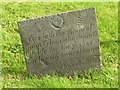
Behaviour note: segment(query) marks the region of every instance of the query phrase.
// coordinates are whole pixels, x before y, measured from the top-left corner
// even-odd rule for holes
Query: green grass
[[[117,71],[118,63],[118,12],[118,4],[116,3],[110,3],[108,2],[100,3],[89,2],[91,3],[81,2],[71,2],[67,3],[63,2],[64,3],[1,3],[0,6],[2,6],[2,16],[1,20],[2,20],[2,66],[2,72],[4,77],[3,82],[3,88],[7,88],[20,87],[25,88],[32,87],[51,88],[55,87],[64,88],[64,87],[69,88],[98,88],[117,88],[118,86],[118,69]],[[17,23],[19,20],[23,20],[42,16],[54,14],[73,10],[77,10],[85,8],[89,8],[91,7],[95,7],[98,20],[98,24],[99,34],[100,44],[101,56],[103,67],[102,65],[102,70],[92,70],[82,75],[78,78],[75,74],[72,79],[68,79],[67,76],[56,75],[52,76],[48,75],[40,78],[39,79],[35,77],[28,75],[27,73],[23,52],[19,31]]]

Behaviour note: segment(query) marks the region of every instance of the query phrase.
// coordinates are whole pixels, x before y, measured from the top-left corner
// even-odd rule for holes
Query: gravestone
[[[75,73],[80,74],[85,71],[91,68],[96,68],[100,69],[101,67],[100,55],[99,46],[99,42],[97,24],[95,12],[95,8],[90,8],[88,9],[87,9],[72,11],[58,14],[47,16],[42,17],[23,21],[19,21],[19,26],[21,39],[24,52],[24,55],[28,72],[34,74],[38,76],[49,74],[66,74],[71,75]]]

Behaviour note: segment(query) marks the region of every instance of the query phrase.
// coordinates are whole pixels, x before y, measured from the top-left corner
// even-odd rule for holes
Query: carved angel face
[[[63,18],[59,15],[55,15],[57,16],[52,16],[50,22],[50,23],[53,28],[58,29],[62,27],[63,25]]]

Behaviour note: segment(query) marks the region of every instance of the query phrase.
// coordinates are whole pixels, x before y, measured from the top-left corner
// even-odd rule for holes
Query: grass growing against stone
[[[113,88],[118,87],[118,69],[117,71],[118,63],[118,4],[116,3],[112,3],[106,2],[102,3],[102,2],[97,3],[93,2],[88,3],[84,2],[74,2],[48,3],[50,2],[42,3],[32,3],[28,2],[30,3],[0,3],[0,6],[2,6],[2,10],[0,10],[2,13],[2,19],[1,17],[2,23],[2,52],[2,64],[3,62],[2,68],[2,72],[4,77],[3,82],[3,88],[14,88],[12,87],[23,88],[35,87],[44,88],[53,88],[57,87],[62,88],[91,88]],[[90,8],[95,6],[97,15],[98,23],[99,34],[100,44],[101,53],[102,65],[102,70],[92,70],[82,75],[78,78],[75,74],[72,79],[68,79],[67,76],[56,75],[52,76],[48,75],[43,77],[39,79],[35,77],[28,75],[27,72],[25,62],[23,55],[23,53],[22,46],[17,23],[19,20],[23,20],[42,16],[49,15],[72,10],[77,10],[86,8]]]

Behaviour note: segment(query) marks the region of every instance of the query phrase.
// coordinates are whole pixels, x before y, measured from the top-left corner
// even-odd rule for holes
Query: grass
[[[118,63],[118,6],[117,2],[103,2],[105,3],[100,2],[94,3],[96,2],[88,2],[90,3],[84,2],[72,2],[48,3],[50,2],[42,3],[15,3],[11,2],[13,3],[0,3],[0,6],[2,6],[2,16],[1,20],[2,20],[2,49],[2,74],[4,78],[2,83],[4,84],[0,87],[3,88],[32,88],[56,88],[54,87],[63,88],[117,88],[118,86],[118,69],[117,71]],[[95,7],[98,20],[98,27],[99,33],[100,45],[102,64],[102,70],[91,70],[88,72],[82,75],[78,78],[75,74],[72,79],[68,79],[67,76],[55,75],[52,76],[50,75],[45,76],[38,79],[38,78],[32,76],[27,74],[27,73],[23,52],[19,31],[17,23],[19,20],[23,20],[42,16],[59,13],[62,12],[73,10],[77,10],[85,8],[89,8],[91,7]]]

